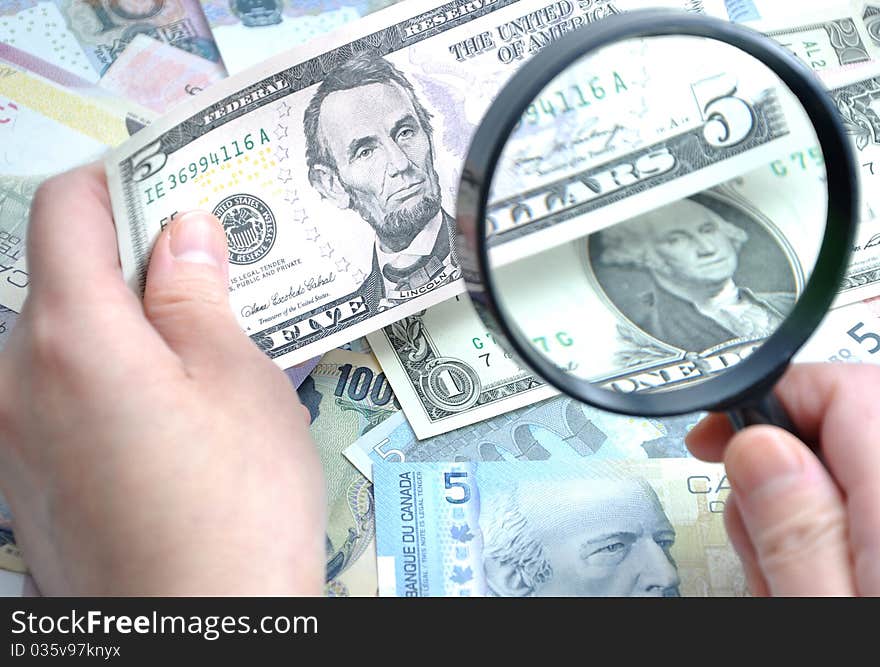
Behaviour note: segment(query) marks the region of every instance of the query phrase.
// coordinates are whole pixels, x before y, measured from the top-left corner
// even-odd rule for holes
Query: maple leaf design
[[[466,523],[460,526],[454,524],[451,528],[451,535],[454,540],[465,543],[473,539],[473,535],[470,531],[469,525]]]
[[[450,577],[450,580],[458,584],[464,584],[473,579],[473,572],[471,567],[463,568],[457,565],[453,569],[453,573]]]

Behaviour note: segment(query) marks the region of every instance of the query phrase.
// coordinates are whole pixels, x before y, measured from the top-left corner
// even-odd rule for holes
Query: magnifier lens
[[[729,43],[697,36],[657,36],[620,41],[581,58],[553,79],[528,106],[504,146],[491,181],[486,211],[488,271],[500,311],[515,337],[558,370],[613,392],[662,392],[691,387],[695,382],[716,381],[763,345],[791,313],[813,271],[824,238],[828,208],[824,161],[815,131],[801,103],[768,66]]]

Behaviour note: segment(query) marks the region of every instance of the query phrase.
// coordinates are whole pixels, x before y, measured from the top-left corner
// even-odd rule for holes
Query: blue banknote
[[[689,459],[662,459],[642,462],[597,460],[574,462],[419,463],[385,464],[374,467],[377,539],[377,570],[380,596],[745,596],[744,574],[723,530],[723,506],[729,491],[722,466]]]
[[[724,0],[725,8],[731,20],[738,22],[746,22],[760,19],[761,15],[753,0]]]
[[[388,462],[475,461],[579,461],[587,457],[614,459],[678,458],[690,456],[684,444],[684,436],[702,415],[698,413],[660,419],[622,416],[599,410],[564,396],[560,396],[433,437],[419,440],[402,412],[396,414],[363,435],[344,451],[345,455],[366,477],[371,478],[373,465]]]

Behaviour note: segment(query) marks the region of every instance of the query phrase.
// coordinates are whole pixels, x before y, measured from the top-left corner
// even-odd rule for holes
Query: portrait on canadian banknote
[[[795,302],[798,266],[796,257],[787,244],[761,220],[743,207],[703,194],[687,198],[605,229],[591,236],[588,242],[587,264],[607,302],[640,331],[668,346],[696,353],[739,339],[762,339],[773,333],[791,310]]]
[[[431,115],[404,74],[386,59],[365,52],[342,63],[327,74],[303,114],[309,182],[320,195],[342,209],[354,209],[376,232],[371,271],[358,291],[377,307],[391,307],[447,283],[460,275],[451,239],[455,228],[454,219],[443,209],[440,182],[435,166],[436,157]]]
[[[495,504],[479,521],[483,537],[483,563],[488,590],[495,596],[617,596],[679,596],[680,578],[671,550],[675,540],[675,531],[655,491],[647,481],[637,477],[588,480],[531,480],[518,483],[503,501]]]

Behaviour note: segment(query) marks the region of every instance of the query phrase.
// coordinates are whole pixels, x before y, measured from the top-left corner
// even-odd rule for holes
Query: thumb
[[[770,593],[777,596],[816,595],[846,596],[855,594],[855,590],[849,547],[846,509],[840,492],[827,471],[813,453],[792,434],[772,426],[753,426],[735,434],[725,452],[724,463],[742,521]]]
[[[228,253],[225,235],[219,222],[213,215],[203,211],[193,211],[174,218],[162,233],[154,246],[147,275],[144,299],[145,314],[157,331],[188,368],[199,366],[217,366],[217,360],[247,340],[230,309],[228,295]]]

